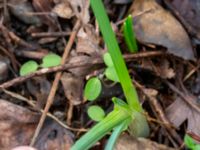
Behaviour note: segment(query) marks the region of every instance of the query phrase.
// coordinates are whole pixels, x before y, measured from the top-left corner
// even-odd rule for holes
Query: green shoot
[[[104,119],[105,115],[105,114],[104,110],[100,107],[96,105],[92,105],[94,106],[90,106],[87,111],[88,116],[93,120],[98,122]]]
[[[137,43],[136,40],[135,35],[133,29],[132,17],[130,14],[126,19],[123,25],[123,32],[126,44],[127,44],[128,48],[129,51],[134,53],[138,51]]]
[[[91,78],[88,80],[84,89],[84,97],[88,100],[92,101],[94,100],[100,95],[102,87],[101,85],[101,81],[96,77],[92,77],[94,78]]]

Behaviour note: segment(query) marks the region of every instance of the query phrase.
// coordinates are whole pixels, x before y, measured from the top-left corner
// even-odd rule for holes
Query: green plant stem
[[[138,96],[135,88],[133,85],[126,66],[124,61],[114,33],[112,29],[107,15],[104,8],[103,4],[101,0],[90,0],[90,3],[96,18],[99,24],[100,29],[102,33],[104,40],[108,48],[108,50],[111,56],[116,71],[120,82],[127,101],[127,102],[131,108],[136,110],[140,112],[144,111],[143,110],[138,100]]]
[[[125,121],[130,120],[131,116],[129,112],[126,110],[122,108],[122,109],[115,110],[113,111],[105,117],[102,121],[97,124],[89,131],[84,135],[72,146],[71,150],[86,150],[90,148],[92,146],[100,139],[106,134],[110,131],[116,126],[120,124],[121,122]]]

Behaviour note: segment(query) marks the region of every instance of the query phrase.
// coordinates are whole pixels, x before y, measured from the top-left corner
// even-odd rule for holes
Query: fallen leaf
[[[87,24],[88,23],[90,19],[89,10],[89,0],[67,0],[71,5],[74,11],[74,12],[79,18],[80,19],[82,20],[83,24]]]
[[[57,15],[62,18],[69,19],[74,15],[74,14],[70,5],[67,1],[64,1],[55,5],[52,11],[53,12]]]
[[[40,20],[41,18],[42,23],[46,25],[53,31],[57,31],[59,29],[56,16],[50,15],[51,11],[52,11],[51,2],[47,0],[33,0],[32,3],[34,8],[37,12],[44,13],[43,15],[39,15]],[[48,12],[50,14],[44,14]]]
[[[181,98],[177,98],[166,110],[166,115],[169,120],[173,123],[174,126],[179,127],[183,122],[187,120],[188,124],[187,125],[187,131],[190,132],[197,134],[199,137],[200,135],[200,128],[199,124],[200,120],[200,116],[199,112],[198,112],[192,108],[187,104]]]
[[[176,150],[172,148],[171,148],[161,144],[159,144],[155,142],[148,140],[150,139],[140,138],[136,138],[129,136],[125,134],[126,135],[121,135],[118,140],[117,142],[114,150]]]
[[[158,4],[157,4],[155,0],[135,0],[132,5],[130,11],[133,17],[133,22],[136,35],[137,39],[141,42],[145,44],[153,44],[160,45],[167,48],[168,52],[170,53],[188,60],[195,60],[190,40],[186,32],[179,22],[167,11]]]
[[[180,20],[184,20],[184,24],[190,34],[193,35],[195,34],[200,41],[200,1],[198,0],[180,0],[165,0],[170,3],[171,3],[172,7],[177,11],[179,15],[177,16]],[[192,29],[192,30],[190,29],[191,27]],[[194,32],[196,33],[191,33]]]
[[[0,100],[0,144],[1,150],[10,150],[15,147],[23,145],[29,145],[36,128],[40,118],[40,114],[39,113],[35,113],[25,108],[9,102],[5,100],[1,99]],[[36,142],[35,147],[39,150],[53,150],[57,149],[62,150],[62,149],[67,150],[69,149],[73,142],[73,134],[59,125],[54,121],[48,118],[47,118]]]
[[[51,83],[44,77],[35,77],[31,79],[26,82],[26,84],[27,88],[31,95],[32,95],[36,98],[37,102],[36,104],[38,108],[43,108],[45,106],[46,102],[47,99],[51,88]]]
[[[91,25],[87,24],[87,25],[80,29],[77,35],[78,38],[77,45],[76,49],[77,53],[84,53],[90,55],[90,56],[95,54],[99,54],[101,50],[100,49],[99,44],[100,40],[96,33],[94,28]]]
[[[9,2],[9,6],[8,4],[11,13],[20,20],[27,24],[39,25],[43,24],[42,23],[38,16],[32,15],[32,16],[27,13],[33,13],[34,11],[34,10],[30,2],[31,1],[25,0],[12,0],[10,1]]]
[[[61,82],[63,86],[65,95],[68,100],[70,100],[70,102],[74,105],[79,105],[81,103],[83,90],[83,78],[78,77],[70,73],[63,73],[62,77],[61,78]]]

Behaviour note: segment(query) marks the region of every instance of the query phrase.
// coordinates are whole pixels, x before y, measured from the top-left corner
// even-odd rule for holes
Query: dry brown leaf
[[[70,102],[74,105],[79,105],[81,103],[82,97],[83,82],[83,78],[81,78],[71,74],[72,73],[63,73],[63,74],[61,78],[61,82],[63,86],[65,94],[65,95]]]
[[[177,98],[166,110],[166,115],[171,122],[172,124],[173,122],[174,126],[179,127],[183,122],[187,120],[188,121],[187,130],[189,132],[191,132],[197,134],[199,137],[200,135],[200,128],[199,124],[200,120],[200,116],[199,112],[198,112],[186,104],[181,98]]]
[[[40,114],[31,111],[26,108],[16,105],[4,100],[0,99],[0,149],[3,150],[10,150],[15,147],[17,146],[24,145],[29,145],[38,123],[40,118]],[[73,141],[72,138],[72,133],[71,133],[67,130],[63,128],[52,120],[51,120],[47,118],[45,122],[44,127],[41,132],[35,145],[38,149],[39,150],[55,150],[56,148],[60,150],[64,149],[67,150],[71,146]]]
[[[47,100],[51,87],[51,83],[44,77],[35,77],[31,79],[26,82],[27,88],[30,93],[35,97],[37,101],[36,106],[37,104],[38,108],[43,108],[44,105],[45,107],[46,101]]]
[[[33,13],[34,11],[32,6],[30,2],[31,1],[25,0],[10,0],[8,5],[10,10],[12,14],[20,20],[27,24],[41,25],[42,24],[40,19],[36,16],[35,15],[31,15],[28,13]]]
[[[53,12],[58,15],[58,16],[62,18],[69,19],[74,15],[72,9],[70,5],[67,1],[64,1],[55,5],[52,11]]]
[[[71,5],[74,11],[74,12],[79,18],[80,19],[82,20],[83,24],[87,24],[88,23],[90,19],[89,10],[89,0],[67,0]]]
[[[50,1],[46,0],[32,0],[32,3],[34,8],[37,12],[44,13],[43,15],[39,15],[40,20],[41,18],[42,23],[46,25],[53,31],[56,31],[60,28],[58,27],[57,18],[55,16],[51,15],[50,14],[51,13],[52,9]],[[48,13],[49,13],[49,14],[45,14]]]
[[[180,17],[188,24],[185,24],[185,26],[188,30],[190,32],[192,31],[196,33],[191,33],[192,35],[195,34],[200,40],[200,1],[198,0],[180,0],[170,0],[170,2],[174,8],[178,11],[179,17]],[[188,28],[193,28],[192,30]]]
[[[115,147],[115,150],[176,150],[174,149],[161,144],[159,144],[155,142],[151,141],[147,139],[141,138],[137,138],[137,139],[127,135],[121,135],[118,140]]]
[[[188,60],[193,60],[195,59],[189,38],[186,32],[179,22],[168,12],[161,7],[160,5],[155,2],[155,0],[135,0],[132,5],[130,11],[134,19],[133,24],[134,22],[134,27],[137,39],[141,42],[145,44],[153,44],[160,45],[167,48],[169,53],[170,53]]]
[[[100,52],[100,47],[98,46],[99,44],[100,39],[99,38],[95,33],[95,32],[94,28],[90,25],[89,24],[85,26],[83,27],[85,28],[81,28],[78,33],[77,37],[78,37],[77,45],[76,49],[77,53],[85,53],[89,55],[99,54]]]

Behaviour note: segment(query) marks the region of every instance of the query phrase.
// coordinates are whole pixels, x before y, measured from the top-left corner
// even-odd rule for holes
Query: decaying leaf
[[[164,0],[170,3],[175,9],[178,13],[179,15],[177,16],[181,21],[184,20],[184,22],[182,22],[190,33],[192,35],[196,35],[197,38],[200,39],[200,1],[198,0],[180,0]],[[192,30],[190,29],[191,27],[192,29]]]
[[[19,106],[2,99],[0,99],[0,149],[3,150],[10,150],[15,147],[23,145],[29,145],[38,123],[40,118],[40,114],[39,113],[35,113],[31,111],[26,108]],[[67,150],[72,145],[73,141],[72,139],[73,137],[72,133],[71,133],[67,130],[63,128],[51,119],[47,118],[45,122],[44,126],[41,132],[35,145],[35,147],[39,150],[53,150],[57,149],[61,150],[63,149]]]
[[[63,73],[62,77],[61,78],[61,82],[63,86],[65,94],[65,95],[70,102],[75,105],[77,105],[81,103],[83,90],[83,78],[78,77],[70,73]]]
[[[82,27],[79,31],[77,36],[78,38],[76,51],[78,52],[76,53],[85,53],[89,55],[97,54],[100,53],[100,49],[98,45],[100,40],[96,34],[95,35],[95,31],[94,29],[91,25],[87,25],[86,27],[85,25],[83,29]]]
[[[157,4],[155,0],[135,0],[132,5],[130,11],[134,19],[133,20],[136,36],[139,41],[145,44],[153,44],[160,45],[167,48],[168,52],[170,53],[188,60],[193,60],[195,59],[189,38],[186,32],[179,22],[168,12],[162,8],[159,4]]]
[[[41,15],[39,16],[43,24],[47,25],[50,29],[51,28],[52,31],[54,31],[58,30],[59,26],[58,28],[57,18],[54,16],[50,15],[51,11],[52,11],[51,2],[47,0],[33,0],[32,2],[34,9],[38,12],[43,13],[45,13],[43,15]],[[49,12],[49,14],[45,14],[46,13],[47,12]]]
[[[73,16],[73,12],[71,6],[70,6],[68,1],[64,1],[55,5],[52,11],[58,15],[58,16],[62,18],[69,19]]]
[[[90,19],[89,10],[89,0],[67,0],[71,5],[73,9],[75,14],[80,18],[78,19],[81,19],[84,24],[87,24],[88,23]]]
[[[157,144],[156,142],[151,141],[147,139],[141,138],[134,138],[130,136],[126,135],[121,135],[123,136],[120,136],[116,144],[115,149],[116,150],[176,150],[174,149],[161,144]]]
[[[31,15],[28,13],[33,13],[34,11],[30,1],[26,0],[10,0],[8,5],[10,10],[12,14],[20,20],[27,24],[41,25],[42,24],[40,19],[36,16],[35,15]]]
[[[27,81],[26,83],[28,91],[36,98],[37,102],[36,104],[38,108],[43,108],[45,106],[46,102],[47,99],[51,88],[51,83],[44,77],[36,77],[32,78],[33,79]]]
[[[192,108],[187,104],[180,98],[177,98],[166,110],[166,115],[170,121],[175,125],[173,126],[179,127],[183,122],[187,120],[188,122],[187,127],[187,131],[190,132],[194,133],[199,136],[200,136],[200,128],[199,124],[200,120],[200,116],[199,112],[198,112]]]

